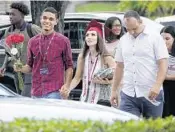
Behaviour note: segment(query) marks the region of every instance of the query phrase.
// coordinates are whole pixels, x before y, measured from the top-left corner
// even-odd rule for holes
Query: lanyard
[[[45,53],[42,53],[41,44],[41,36],[43,35],[40,36],[39,47],[39,51],[43,59],[43,62],[45,62],[47,54],[48,54],[48,51],[50,47],[52,41],[55,35],[55,32],[52,36],[52,38],[50,40],[46,50]]]
[[[96,58],[95,58],[95,61],[92,67],[91,71],[89,71],[89,64],[88,64],[88,73],[90,73],[90,75],[88,74],[88,80],[91,81],[92,78],[92,76],[94,72],[97,64],[97,61],[98,61],[98,56],[99,54],[97,54]],[[90,55],[90,54],[89,54]],[[89,61],[88,62],[89,62]],[[89,79],[90,79],[90,80]]]

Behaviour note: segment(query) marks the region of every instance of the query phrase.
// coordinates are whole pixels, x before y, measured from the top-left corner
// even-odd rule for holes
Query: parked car
[[[16,118],[24,118],[33,119],[44,120],[57,119],[78,120],[85,121],[89,120],[100,121],[107,123],[112,123],[115,121],[123,121],[136,120],[140,120],[140,118],[136,116],[126,112],[124,112],[115,108],[102,106],[101,105],[85,103],[76,101],[68,100],[63,100],[45,99],[41,99],[21,98],[12,98],[14,99],[8,98],[0,98],[0,121],[2,121],[7,122],[12,121]]]
[[[64,35],[68,37],[70,39],[71,43],[72,52],[74,64],[74,74],[75,72],[75,71],[77,63],[77,57],[80,52],[82,48],[84,43],[85,29],[88,23],[93,19],[95,19],[101,23],[104,24],[108,17],[114,16],[119,17],[122,21],[124,27],[123,18],[124,14],[122,13],[66,13],[64,19]],[[142,18],[144,23],[154,31],[160,32],[160,31],[163,27],[162,25],[155,22],[147,18],[143,17],[140,18]],[[78,86],[73,90],[71,91],[70,95],[70,99],[77,100],[79,100],[81,92],[82,84],[82,82],[80,82]],[[0,49],[0,64],[2,64],[4,57],[4,49]],[[5,80],[11,80],[10,86],[15,84],[12,84],[13,80],[13,78],[8,75],[7,75]],[[0,32],[2,31],[10,25],[0,25]],[[25,18],[30,22],[30,17]],[[9,81],[6,81],[5,84],[9,85]],[[14,87],[13,85],[12,87]]]
[[[103,122],[111,123],[116,120],[122,121],[135,120],[139,120],[139,118],[138,117],[128,113],[124,112],[121,111],[114,108],[108,108],[103,106],[90,104],[86,103],[78,102],[66,100],[43,99],[34,99],[26,97],[24,97],[15,93],[8,88],[2,84],[0,84],[0,120],[3,121],[7,122],[8,121],[12,121],[16,118],[28,118],[33,119],[33,118],[37,119],[41,119],[48,120],[53,118],[55,119],[60,118],[65,119],[82,120],[84,121],[89,119],[94,120],[105,121]],[[48,113],[50,114],[45,114]]]
[[[171,16],[161,17],[159,17],[155,19],[155,22],[159,23],[165,26],[175,26],[175,15]]]
[[[139,120],[141,119],[136,116],[122,111],[115,108],[109,107],[93,104],[86,103],[69,100],[44,99],[34,99],[26,97],[24,97],[15,93],[8,88],[2,84],[0,82],[0,121],[9,122],[7,121],[12,121],[16,118],[23,118],[47,120],[53,119],[59,119],[78,120],[87,121],[88,119],[101,121],[108,123],[111,123],[115,121],[124,121],[135,120]]]

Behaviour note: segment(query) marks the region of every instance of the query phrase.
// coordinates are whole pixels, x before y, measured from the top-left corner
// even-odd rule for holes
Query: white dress
[[[101,56],[99,55],[97,56],[93,65],[91,71],[89,71],[89,52],[85,58],[85,64],[83,76],[83,83],[82,92],[81,96],[80,101],[84,102],[93,103],[97,103],[98,101],[102,99],[105,100],[109,100],[111,91],[111,85],[107,84],[98,84],[91,82],[91,80],[96,72],[102,68]]]

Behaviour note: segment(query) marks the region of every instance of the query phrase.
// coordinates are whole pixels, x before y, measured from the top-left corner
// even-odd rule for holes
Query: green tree
[[[120,11],[134,10],[138,12],[139,12],[140,15],[150,17],[162,16],[171,15],[175,12],[175,1],[151,1],[147,0],[145,1],[141,0],[143,1],[119,1],[121,2],[117,4],[117,9]]]

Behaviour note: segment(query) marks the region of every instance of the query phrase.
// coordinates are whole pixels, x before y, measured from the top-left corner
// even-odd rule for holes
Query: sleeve
[[[1,39],[5,39],[8,35],[9,32],[11,28],[11,26],[9,27],[6,29],[5,29],[4,33],[1,37]]]
[[[31,39],[32,40],[31,38],[28,43],[27,50],[27,65],[29,65],[32,69],[33,63],[33,54],[31,48],[32,41],[31,43]]]
[[[63,54],[63,59],[65,66],[65,70],[71,67],[72,69],[73,67],[72,54],[70,42],[68,38],[66,38],[65,41],[65,48]]]
[[[169,58],[169,56],[167,48],[165,42],[161,36],[162,35],[157,35],[157,36],[154,43],[154,49],[156,60],[159,60],[165,58]]]
[[[32,33],[34,36],[40,33],[41,33],[41,28],[38,26],[34,24],[32,24]]]
[[[118,62],[123,62],[122,50],[121,43],[123,42],[119,41],[119,43],[117,45],[115,53],[115,61]]]

